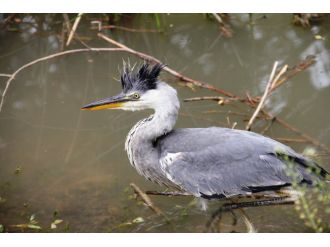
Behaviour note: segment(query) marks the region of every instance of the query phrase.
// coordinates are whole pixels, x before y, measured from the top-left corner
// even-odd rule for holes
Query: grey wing
[[[218,128],[208,128],[206,129],[188,129],[180,130],[170,135],[159,143],[161,148],[160,165],[167,178],[184,190],[196,196],[209,197],[228,197],[236,195],[242,195],[257,191],[261,189],[285,186],[291,184],[291,179],[287,174],[287,164],[275,154],[279,151],[292,157],[296,157],[302,158],[290,148],[282,144],[270,139],[254,133],[249,132]],[[300,167],[297,174],[299,182],[304,180],[311,180],[310,176]]]

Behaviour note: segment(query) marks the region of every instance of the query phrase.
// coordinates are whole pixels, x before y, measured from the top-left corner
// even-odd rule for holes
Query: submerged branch
[[[163,212],[157,207],[155,206],[149,196],[141,190],[138,186],[133,183],[130,184],[130,185],[134,191],[142,200],[149,208],[153,210],[156,214],[165,216]]]

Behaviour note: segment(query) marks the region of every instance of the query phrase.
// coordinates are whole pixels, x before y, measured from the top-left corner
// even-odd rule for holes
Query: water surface
[[[9,227],[10,231],[21,231],[9,225],[27,223],[33,213],[44,231],[96,232],[202,232],[210,214],[199,210],[192,198],[170,198],[152,197],[156,205],[172,219],[169,225],[164,219],[133,199],[129,185],[132,181],[143,189],[161,190],[165,189],[144,180],[129,164],[124,148],[125,135],[137,121],[151,113],[147,111],[143,112],[100,111],[90,112],[80,111],[81,106],[94,100],[116,94],[120,91],[118,67],[122,65],[122,59],[129,59],[132,63],[141,61],[134,56],[124,53],[97,52],[68,55],[39,63],[19,73],[10,86],[0,118],[0,195],[5,201],[0,204],[0,223]],[[172,14],[160,16],[163,33],[136,33],[121,31],[106,32],[111,37],[137,50],[150,54],[189,77],[207,82],[241,96],[248,92],[252,95],[261,95],[275,59],[292,66],[309,55],[316,55],[318,63],[293,78],[275,92],[268,101],[266,106],[269,111],[326,145],[330,147],[330,115],[328,111],[330,100],[330,70],[329,41],[315,39],[316,33],[329,38],[330,22],[327,18],[321,25],[308,30],[291,25],[292,16],[288,14],[267,15],[267,19],[255,14],[253,25],[249,24],[249,15],[232,15],[231,26],[235,35],[229,39],[222,37],[217,24],[209,20],[204,15]],[[27,62],[40,57],[57,52],[61,49],[60,33],[62,25],[61,16],[42,15],[24,18],[22,23],[17,25],[15,30],[0,32],[0,73],[11,73]],[[246,113],[252,116],[253,111],[239,104],[231,106],[222,106],[210,101],[181,103],[181,113],[176,127],[231,126],[236,120],[238,128],[244,128],[246,118],[227,114],[228,110]],[[292,206],[275,206],[271,207],[247,209],[247,213],[259,232],[310,232]],[[107,43],[96,38],[96,31],[90,29],[90,16],[85,16],[77,31],[83,41],[93,47],[110,47]],[[177,80],[164,72],[161,77],[177,89],[180,99],[191,97],[217,95],[213,92],[201,89],[192,90],[179,84]],[[154,15],[126,15],[122,24],[134,28],[156,28]],[[298,138],[276,123],[265,134],[274,138]],[[58,229],[51,231],[50,226],[55,210],[64,222],[58,225]],[[289,143],[299,152],[312,145],[308,143]],[[223,231],[231,231],[231,217],[225,216]],[[262,130],[265,124],[262,120],[253,125],[256,132]],[[330,171],[328,156],[322,156],[322,164]],[[245,231],[244,225],[240,219],[235,231]],[[145,222],[127,224],[141,216]],[[69,48],[83,47],[79,42],[75,41]],[[211,209],[216,209],[220,202],[212,202]],[[1,78],[1,88],[3,89],[6,78]],[[324,215],[325,222],[330,217]]]

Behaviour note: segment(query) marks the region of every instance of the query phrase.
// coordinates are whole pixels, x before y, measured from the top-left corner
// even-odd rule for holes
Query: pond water
[[[200,211],[195,200],[190,197],[152,197],[153,202],[170,218],[170,223],[134,199],[129,184],[133,182],[144,190],[165,190],[141,177],[130,165],[124,149],[124,141],[129,130],[140,119],[152,112],[97,111],[93,112],[80,111],[80,107],[89,102],[115,94],[120,91],[119,72],[123,59],[133,62],[141,62],[138,58],[123,52],[90,52],[62,56],[36,64],[20,72],[10,86],[0,117],[0,223],[10,231],[22,231],[12,225],[28,223],[32,214],[45,232],[202,232],[210,215],[222,202],[213,201],[208,212]],[[328,39],[316,39],[315,35],[330,38],[330,21],[328,16],[321,25],[306,29],[292,25],[292,14],[252,15],[253,23],[249,19],[249,15],[232,15],[229,24],[233,30],[233,38],[224,38],[221,34],[218,25],[201,14],[163,14],[158,16],[162,33],[115,31],[103,31],[114,39],[134,49],[152,55],[183,74],[195,79],[207,82],[215,86],[242,96],[247,92],[254,96],[262,95],[275,59],[293,66],[308,55],[315,55],[318,60],[315,64],[288,81],[275,92],[267,102],[266,107],[269,111],[330,148],[329,104],[330,100],[330,44]],[[10,74],[23,65],[35,59],[60,51],[61,45],[62,15],[35,15],[22,18],[22,22],[10,25],[10,30],[0,30],[0,73]],[[247,118],[226,114],[229,110],[252,115],[253,111],[239,104],[221,106],[212,101],[182,102],[184,98],[218,95],[205,89],[183,87],[173,76],[164,72],[161,77],[177,89],[181,102],[181,112],[176,127],[197,127],[218,126],[227,127],[237,122],[236,128],[244,128]],[[252,222],[259,232],[309,232],[292,205],[246,209]],[[122,15],[118,25],[134,28],[157,29],[156,16],[150,14]],[[97,31],[90,29],[91,14],[82,17],[77,31],[82,41],[93,47],[109,47],[109,44],[97,38]],[[273,138],[299,138],[275,122],[265,134]],[[242,218],[238,220],[238,225],[232,228],[230,215],[223,218],[222,231],[246,231]],[[288,144],[300,152],[313,144],[293,142]],[[329,156],[321,155],[321,164],[330,171]],[[257,121],[252,130],[261,131],[265,126],[265,122]],[[54,229],[49,229],[55,218],[64,220]],[[67,49],[82,48],[82,44],[75,40]],[[0,85],[2,91],[7,77],[0,77]],[[329,221],[329,216],[322,215],[325,221]]]

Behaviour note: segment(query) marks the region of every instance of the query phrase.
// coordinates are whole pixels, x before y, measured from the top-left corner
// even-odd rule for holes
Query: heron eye
[[[134,93],[133,96],[134,99],[139,99],[140,97],[141,96],[137,93]]]

